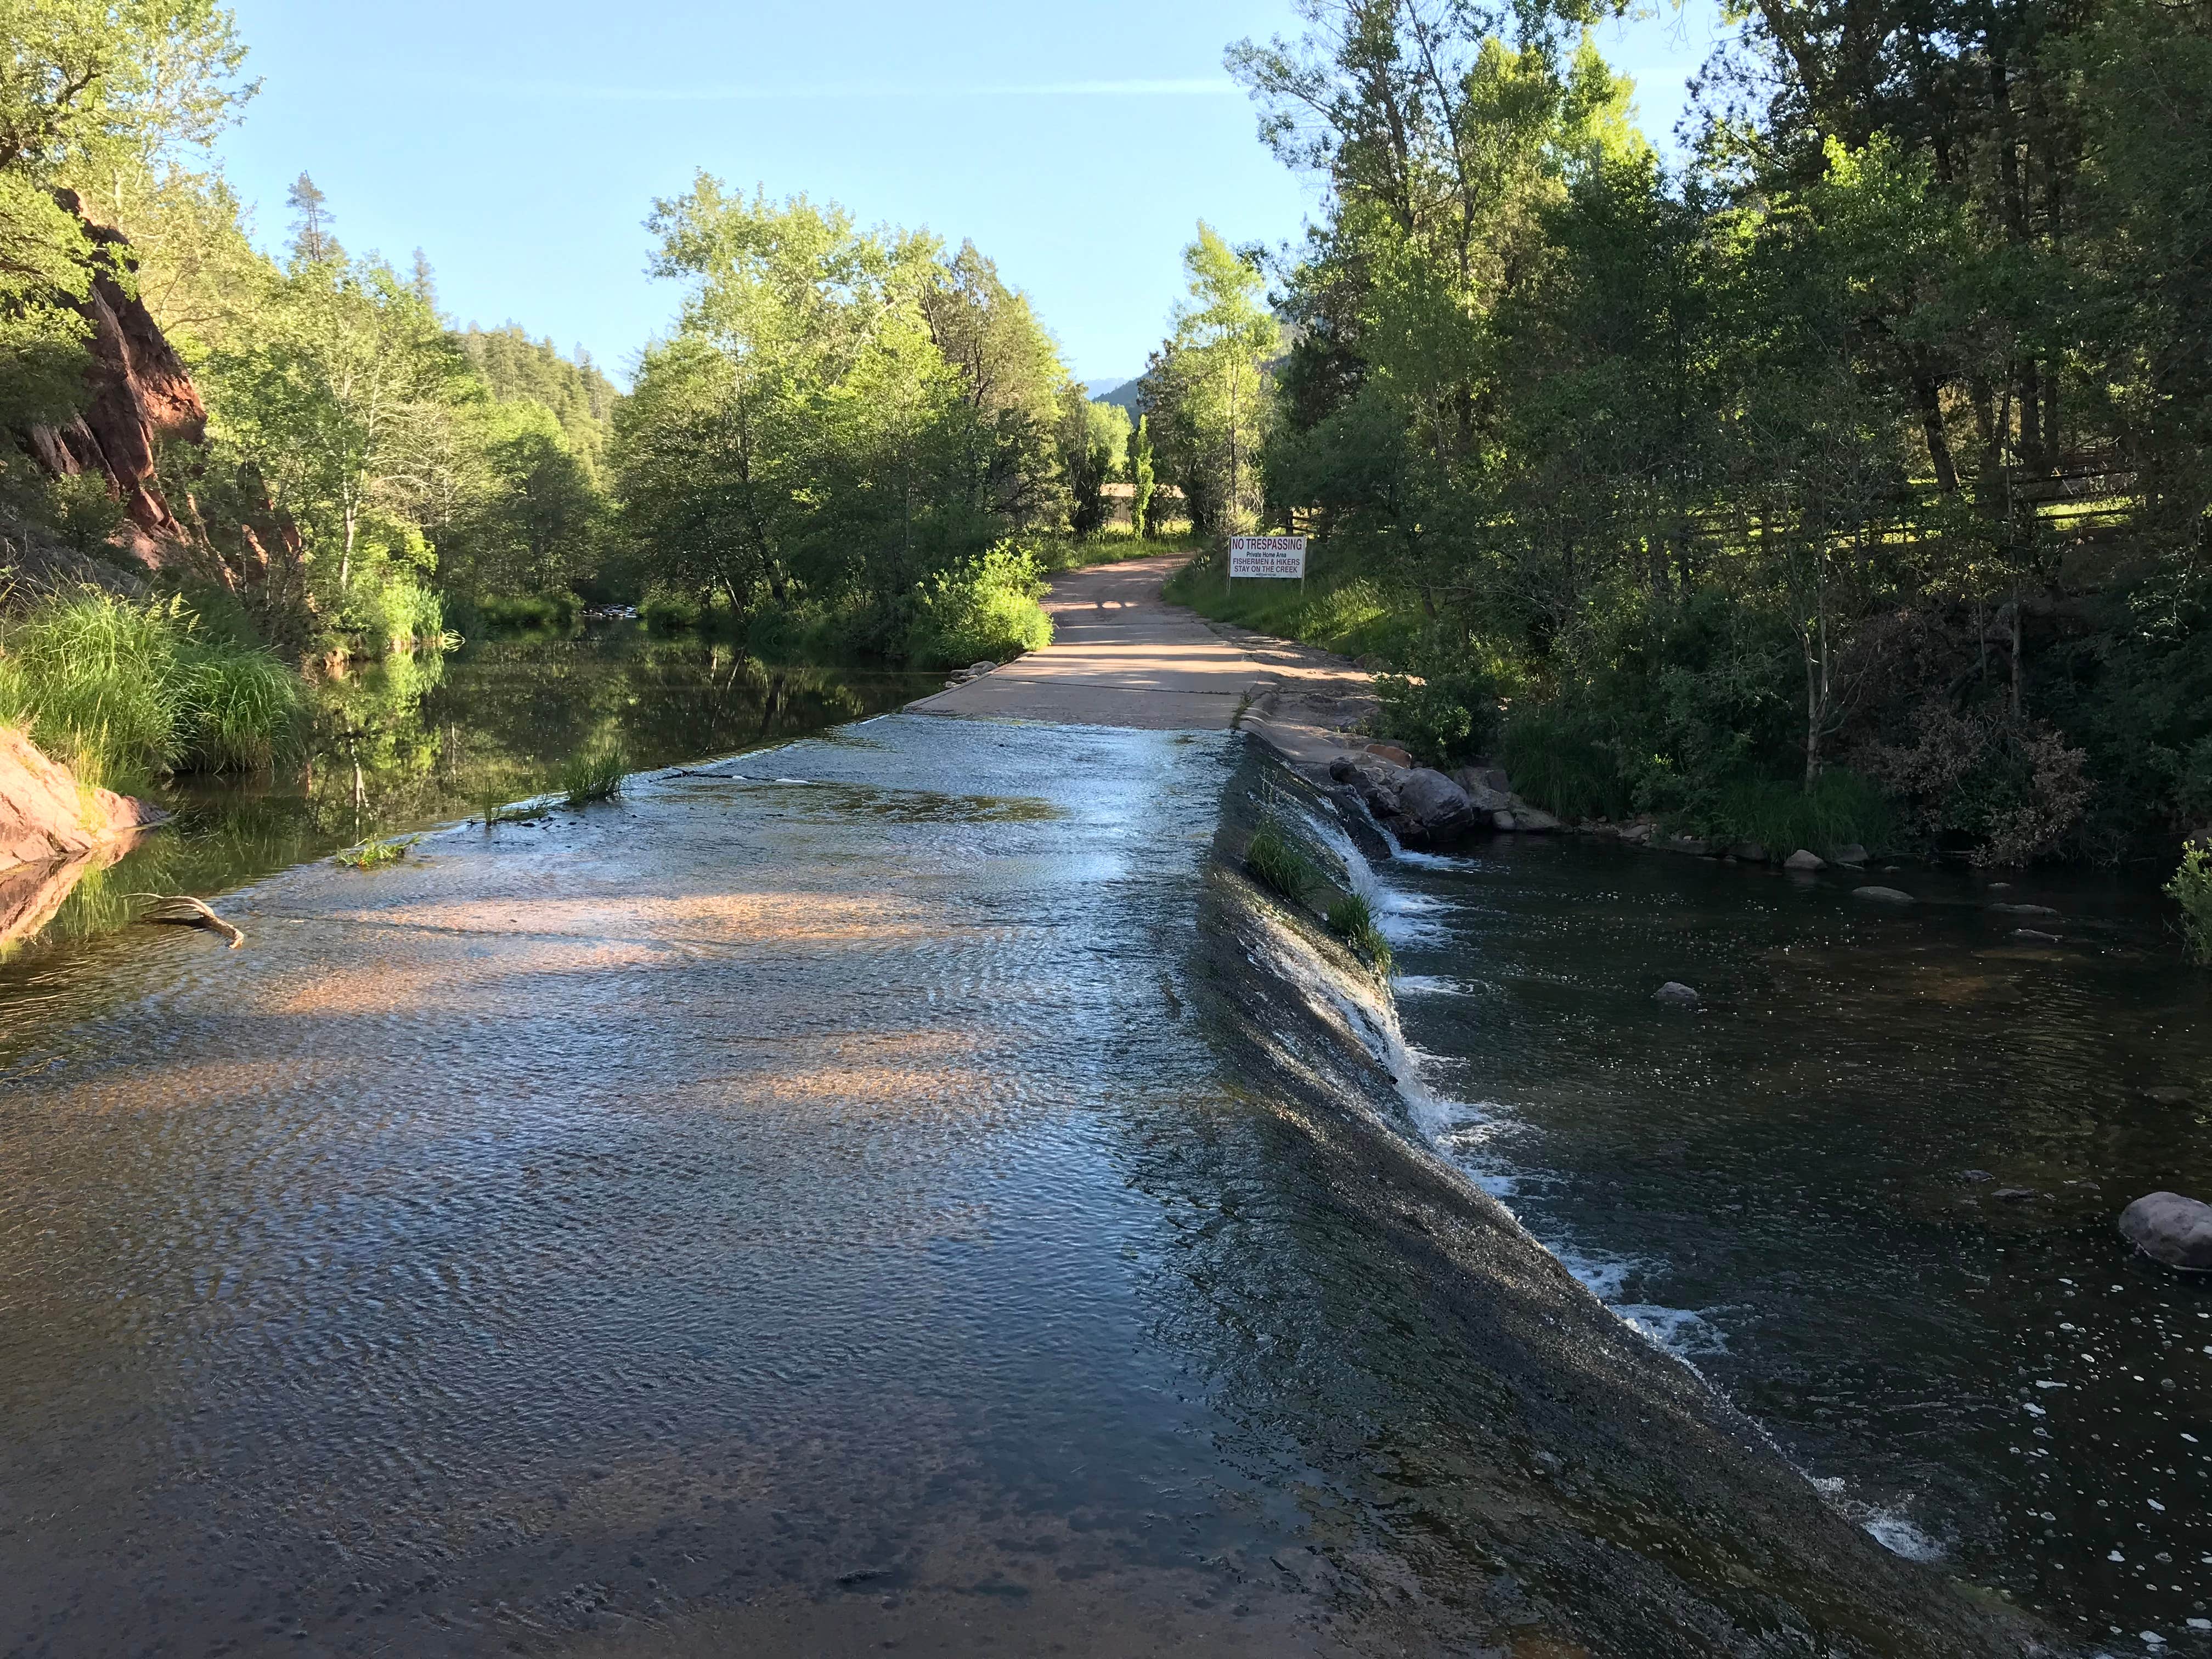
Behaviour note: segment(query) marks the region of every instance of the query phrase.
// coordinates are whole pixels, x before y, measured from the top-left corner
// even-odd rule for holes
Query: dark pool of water
[[[1855,902],[1841,872],[1818,878],[1570,842],[1503,839],[1461,858],[1392,860],[1379,890],[1398,951],[1402,1024],[1425,1073],[1418,1113],[1433,1139],[1615,1306],[1702,1369],[1893,1548],[1933,1556],[2124,1651],[2206,1644],[2212,1607],[2212,1288],[2133,1257],[2112,1227],[2129,1200],[2159,1188],[2212,1197],[2212,974],[2184,969],[2150,884],[2082,876],[1996,888],[1970,876],[1908,870],[1869,878],[1913,890],[1925,902],[1906,912]],[[2061,942],[2024,941],[1991,902],[2043,902],[2061,914],[2031,923]],[[1663,981],[1696,986],[1704,1006],[1688,1012],[1653,1001]]]
[[[564,763],[580,751],[612,744],[634,770],[655,768],[781,742],[896,707],[939,686],[939,678],[854,667],[760,662],[726,641],[653,636],[638,625],[612,623],[565,635],[544,633],[472,641],[453,653],[404,656],[313,685],[304,763],[246,781],[180,779],[148,792],[177,817],[112,868],[88,872],[55,913],[32,930],[0,939],[0,1010],[66,975],[74,948],[115,933],[146,909],[143,892],[218,894],[253,878],[374,837],[413,830],[553,788]]]

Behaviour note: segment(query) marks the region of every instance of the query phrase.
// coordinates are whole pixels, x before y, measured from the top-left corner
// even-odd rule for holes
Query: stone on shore
[[[1663,1003],[1684,1006],[1697,1006],[1700,1000],[1699,994],[1692,988],[1680,982],[1669,981],[1662,985],[1655,994],[1655,1000]]]
[[[1826,861],[1808,849],[1800,848],[1791,854],[1784,862],[1785,869],[1802,872],[1816,872],[1826,866]]]
[[[82,857],[115,838],[163,821],[167,814],[149,805],[103,789],[82,787],[69,769],[48,758],[19,731],[0,726],[0,869]]]
[[[1449,775],[1450,778],[1467,795],[1474,809],[1485,814],[1514,811],[1515,801],[1508,788],[1494,780],[1502,780],[1504,775],[1496,769],[1470,768],[1459,769]]]
[[[1869,902],[1892,905],[1911,905],[1917,902],[1912,895],[1893,888],[1876,885],[1867,885],[1854,889],[1852,896],[1856,898]]]
[[[2186,1272],[2212,1272],[2212,1206],[2172,1192],[2160,1191],[2148,1194],[2130,1204],[2118,1218],[2118,1232],[2142,1254],[2167,1267]]]
[[[1366,753],[1402,768],[1412,768],[1413,757],[1409,751],[1397,745],[1375,742],[1367,746]]]

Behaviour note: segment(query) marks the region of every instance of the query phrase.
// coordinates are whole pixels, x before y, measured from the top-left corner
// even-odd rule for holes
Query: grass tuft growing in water
[[[541,809],[532,799],[512,800],[497,793],[487,793],[479,802],[479,815],[487,831],[502,823],[528,820],[538,816]]]
[[[1364,897],[1353,893],[1341,897],[1330,906],[1325,921],[1331,933],[1342,939],[1383,977],[1389,976],[1395,961],[1390,945],[1376,925],[1370,904]]]
[[[1264,821],[1248,844],[1245,854],[1245,867],[1258,884],[1292,903],[1300,905],[1321,878],[1310,861],[1301,853],[1273,820]]]
[[[626,757],[617,746],[604,745],[573,755],[563,766],[560,783],[568,806],[575,807],[617,797],[622,791],[627,768]]]
[[[343,867],[365,872],[384,867],[402,860],[421,836],[374,839],[333,854],[333,861]]]

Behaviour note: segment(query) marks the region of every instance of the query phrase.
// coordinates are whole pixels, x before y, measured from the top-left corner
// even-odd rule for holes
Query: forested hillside
[[[1316,0],[1309,34],[1231,52],[1279,156],[1322,181],[1326,207],[1303,244],[1263,262],[1291,339],[1251,428],[1239,434],[1190,312],[1154,362],[1147,406],[1164,459],[1188,471],[1195,435],[1217,452],[1185,485],[1229,522],[1298,523],[1322,538],[1313,600],[1228,599],[1213,572],[1185,584],[1200,601],[1381,655],[1421,681],[1397,685],[1396,729],[1437,759],[1499,750],[1522,783],[1563,813],[1657,812],[1709,830],[1953,847],[2002,863],[2053,854],[2116,858],[2212,817],[2212,640],[2204,629],[2212,455],[2212,13],[2134,0],[1901,7],[1885,0],[1762,1],[1703,75],[1680,166],[1667,164],[1630,120],[1629,92],[1589,47],[1582,9],[1504,10],[1415,0]],[[1260,483],[1236,485],[1235,453],[1258,442]]]

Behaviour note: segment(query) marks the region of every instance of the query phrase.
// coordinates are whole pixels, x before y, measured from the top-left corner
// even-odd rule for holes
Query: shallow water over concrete
[[[240,953],[188,935],[148,946],[131,1000],[77,1030],[13,1032],[0,1146],[14,1188],[4,1224],[0,1635],[10,1651],[98,1652],[289,1637],[483,1648],[491,1634],[583,1629],[703,1596],[741,1601],[781,1589],[876,1599],[945,1580],[989,1604],[1139,1568],[1188,1572],[1188,1595],[1224,1593],[1195,1561],[1293,1528],[1289,1507],[1229,1462],[1188,1455],[1204,1425],[1138,1291],[1180,1218],[1127,1177],[1162,1100],[1202,1112],[1218,1091],[1175,1009],[1178,938],[1223,775],[1222,740],[1083,735],[963,744],[954,769],[932,766],[930,723],[775,752],[774,781],[677,779],[539,830],[448,835],[411,866],[364,877],[312,866],[247,891],[228,906],[256,943]]]
[[[1715,1380],[1884,1540],[2053,1611],[2092,1638],[2146,1651],[2145,1631],[2181,1652],[2212,1650],[2212,1290],[2134,1257],[2112,1227],[2129,1200],[2161,1187],[2212,1196],[2212,977],[2179,968],[2158,898],[2142,884],[2063,874],[2009,887],[1929,872],[1821,879],[1568,842],[1504,838],[1455,857],[1382,864],[1386,925],[1398,939],[1401,1018],[1435,1098],[1424,1127],[1613,1304]],[[1871,910],[1848,891],[1867,878],[1911,886],[1924,901],[1911,911]],[[2022,917],[1987,907],[2033,902],[2057,913],[2029,921],[2058,942],[2015,939]],[[1701,1009],[1668,1008],[1651,996],[1668,979],[1697,986]]]

